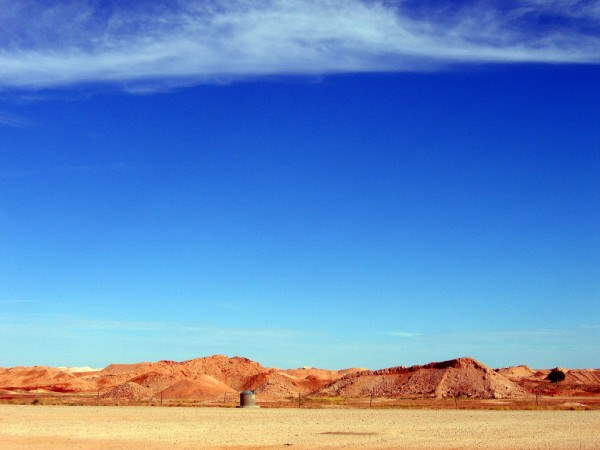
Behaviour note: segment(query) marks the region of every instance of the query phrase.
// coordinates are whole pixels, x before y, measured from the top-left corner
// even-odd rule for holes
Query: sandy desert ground
[[[371,448],[434,449],[596,449],[600,447],[600,411],[496,411],[462,410],[275,409],[244,410],[229,408],[92,407],[0,405],[0,448],[5,449],[155,449],[163,448],[184,449],[211,448]]]

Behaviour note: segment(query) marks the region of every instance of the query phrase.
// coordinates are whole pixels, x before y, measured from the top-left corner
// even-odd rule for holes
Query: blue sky
[[[190,358],[216,353],[247,356],[270,366],[380,367],[471,355],[493,366],[509,365],[599,367],[600,308],[600,89],[600,2],[567,0],[495,2],[323,1],[147,2],[64,2],[0,0],[0,63],[0,340],[0,366],[44,364],[101,366],[111,362]]]

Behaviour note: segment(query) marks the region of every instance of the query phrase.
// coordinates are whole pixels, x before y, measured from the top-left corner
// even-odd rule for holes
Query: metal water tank
[[[259,408],[259,407],[256,403],[256,396],[254,391],[247,390],[240,393],[240,408]]]

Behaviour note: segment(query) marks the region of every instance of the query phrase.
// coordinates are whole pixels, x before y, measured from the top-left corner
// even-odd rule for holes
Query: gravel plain
[[[302,449],[331,448],[463,449],[600,449],[600,411],[518,411],[362,409],[262,409],[150,407],[119,407],[0,405],[0,449],[164,449],[232,448],[243,449],[298,448]]]

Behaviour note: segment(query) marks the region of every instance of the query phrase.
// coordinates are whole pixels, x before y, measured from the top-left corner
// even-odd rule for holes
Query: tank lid
[[[256,392],[250,390],[246,390],[240,393],[243,394],[248,395],[252,395]]]

